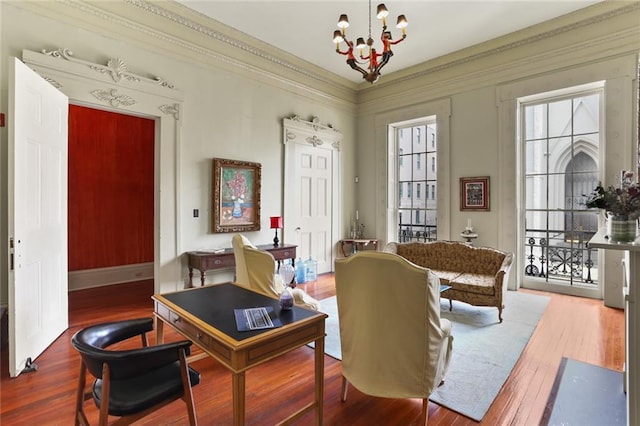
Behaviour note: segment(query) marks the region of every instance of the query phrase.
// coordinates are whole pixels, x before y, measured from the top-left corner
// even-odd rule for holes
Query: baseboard
[[[154,275],[154,266],[153,262],[145,263],[103,268],[99,268],[75,271],[68,272],[68,290],[71,291],[122,283],[149,279],[153,279]]]

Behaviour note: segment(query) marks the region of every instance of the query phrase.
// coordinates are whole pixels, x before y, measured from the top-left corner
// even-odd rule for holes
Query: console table
[[[598,231],[588,243],[589,247],[610,250],[619,250],[625,252],[626,271],[627,283],[623,289],[625,317],[625,365],[623,374],[624,388],[627,394],[627,425],[640,425],[640,307],[638,303],[640,295],[640,236],[634,242],[626,243],[611,242],[606,236],[606,228]]]
[[[205,279],[205,271],[212,270],[230,268],[235,266],[235,260],[232,248],[226,248],[221,252],[205,251],[195,251],[187,252],[189,276],[189,284],[192,288],[193,268],[200,270],[200,277],[201,285],[204,285]],[[273,255],[279,266],[281,261],[291,258],[292,266],[295,264],[296,252],[296,245],[282,244],[278,246],[270,244],[256,246],[258,249],[267,251]]]

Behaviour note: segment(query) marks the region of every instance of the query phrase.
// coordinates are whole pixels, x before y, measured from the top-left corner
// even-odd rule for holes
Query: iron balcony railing
[[[398,229],[398,242],[410,242],[412,241],[423,242],[433,241],[437,240],[437,225],[430,225],[404,224],[400,223]]]
[[[525,260],[524,271],[526,276],[543,278],[548,281],[566,281],[570,284],[597,285],[598,270],[597,265],[597,249],[590,248],[587,243],[596,232],[592,230],[576,230],[572,231],[535,229],[525,229]]]

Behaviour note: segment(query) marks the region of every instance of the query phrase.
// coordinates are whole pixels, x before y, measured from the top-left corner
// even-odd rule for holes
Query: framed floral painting
[[[260,230],[260,201],[261,179],[261,164],[251,162],[214,158],[213,163],[213,219],[212,228],[214,233],[254,231]]]

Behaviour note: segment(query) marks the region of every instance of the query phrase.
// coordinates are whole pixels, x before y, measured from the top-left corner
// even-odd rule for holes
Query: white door
[[[310,257],[318,262],[317,267],[318,274],[332,271],[332,245],[331,241],[332,229],[332,178],[333,170],[331,150],[295,143],[294,164],[293,200],[294,218],[295,229],[293,235],[298,246],[298,256],[304,260]]]
[[[63,332],[68,328],[67,201],[67,144],[68,98],[15,57],[9,75],[9,151],[8,204],[9,236],[12,256],[9,274],[9,347],[10,375],[14,377],[21,373],[30,357],[33,361]]]

